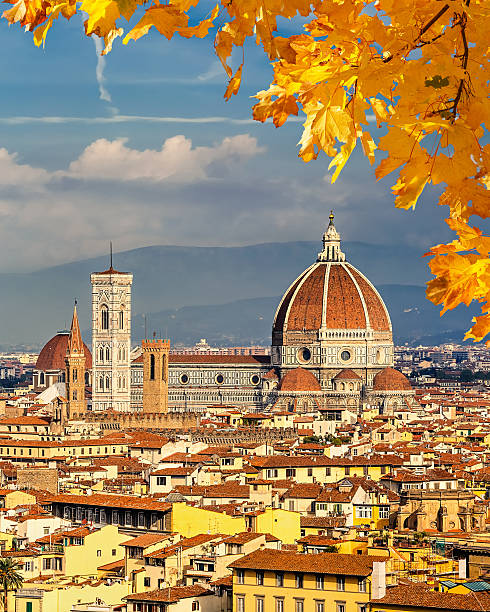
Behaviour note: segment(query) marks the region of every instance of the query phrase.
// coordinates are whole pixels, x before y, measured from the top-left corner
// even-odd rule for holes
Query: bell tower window
[[[78,378],[78,373],[77,369],[74,369],[72,372],[72,380],[73,382],[77,382]]]
[[[122,308],[119,313],[119,329],[124,329],[124,311]]]
[[[103,305],[101,308],[101,327],[104,331],[109,329],[109,310],[107,306]]]
[[[150,356],[150,380],[155,380],[155,357],[152,353]]]

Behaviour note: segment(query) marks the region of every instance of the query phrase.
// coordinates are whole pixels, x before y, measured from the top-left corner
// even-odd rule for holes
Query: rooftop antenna
[[[147,319],[146,314],[143,315],[144,321],[144,338],[147,339]]]
[[[110,241],[110,269],[114,268],[113,267],[113,248],[112,241]]]

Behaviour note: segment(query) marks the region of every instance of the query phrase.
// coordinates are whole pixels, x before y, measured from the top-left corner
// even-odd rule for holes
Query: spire
[[[81,335],[77,313],[77,300],[75,300],[73,315],[68,343],[67,348],[67,355],[75,353],[84,353],[84,347]]]
[[[332,209],[330,214],[328,227],[323,236],[323,251],[318,254],[317,262],[338,262],[345,261],[345,255],[340,248],[340,235],[337,231],[334,224],[334,214]]]

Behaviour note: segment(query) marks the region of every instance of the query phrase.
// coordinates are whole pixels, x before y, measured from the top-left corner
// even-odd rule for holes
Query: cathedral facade
[[[323,238],[322,249],[313,263],[287,289],[279,304],[273,321],[271,355],[175,355],[169,353],[169,341],[145,340],[139,357],[130,361],[132,274],[115,271],[112,266],[106,271],[92,274],[92,356],[87,355],[87,366],[91,362],[92,402],[88,408],[94,412],[112,411],[125,412],[202,412],[211,407],[236,407],[243,411],[283,410],[298,411],[348,409],[354,412],[367,403],[381,406],[387,410],[409,403],[413,395],[408,379],[393,368],[394,352],[391,320],[384,302],[372,283],[345,258],[332,214]],[[49,366],[54,367],[45,353],[53,338],[40,353],[37,375],[39,382]]]

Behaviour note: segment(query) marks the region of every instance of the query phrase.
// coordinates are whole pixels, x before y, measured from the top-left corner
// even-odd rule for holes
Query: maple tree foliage
[[[122,36],[124,45],[137,40],[154,28],[169,40],[174,35],[204,38],[212,31],[215,50],[230,80],[224,96],[228,99],[238,92],[241,84],[245,41],[253,37],[272,63],[275,77],[268,88],[257,93],[252,117],[261,122],[271,119],[277,128],[302,111],[306,117],[300,142],[299,156],[307,163],[323,152],[330,158],[334,182],[359,142],[370,163],[377,164],[375,172],[378,180],[393,172],[398,172],[392,188],[397,208],[413,208],[427,184],[439,185],[442,192],[438,203],[449,207],[448,225],[457,237],[453,242],[432,247],[429,266],[435,278],[428,283],[427,298],[443,306],[442,313],[462,303],[481,302],[482,315],[476,318],[466,337],[481,341],[490,331],[490,237],[468,224],[472,214],[484,219],[490,217],[490,145],[487,141],[490,124],[489,79],[489,47],[490,0],[259,0],[221,0],[213,7],[201,0],[169,0],[165,5],[156,0],[11,0],[6,0],[11,6],[2,15],[12,24],[17,23],[33,33],[35,45],[44,45],[48,31],[59,17],[70,18],[78,11],[85,13],[85,34],[105,39],[104,55],[110,51],[115,39]],[[280,36],[281,19],[289,19],[301,16],[297,35]],[[234,49],[242,60],[234,74],[230,65]],[[194,19],[191,13],[209,11],[204,19]],[[380,126],[384,135],[377,137]]]

